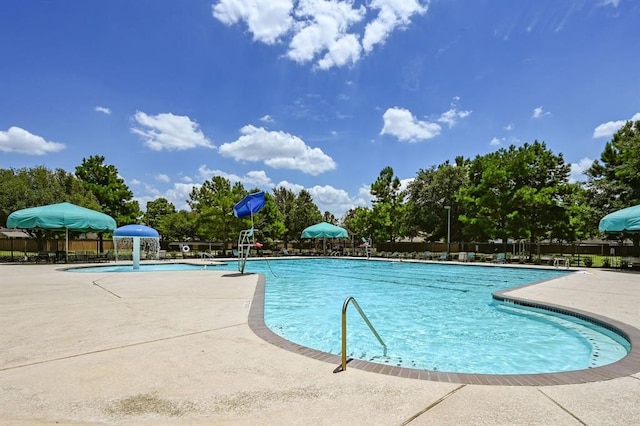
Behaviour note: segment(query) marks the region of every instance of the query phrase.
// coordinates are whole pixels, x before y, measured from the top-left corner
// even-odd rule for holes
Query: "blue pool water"
[[[575,318],[495,301],[490,293],[503,289],[564,276],[570,272],[561,270],[495,267],[433,263],[419,263],[315,258],[311,259],[255,260],[247,264],[247,271],[264,273],[266,277],[264,321],[272,331],[293,342],[322,351],[339,355],[341,351],[341,309],[346,298],[353,295],[388,347],[386,353],[353,307],[348,310],[348,356],[378,363],[439,371],[482,374],[529,374],[578,370],[612,363],[624,357],[629,351],[629,343],[618,335],[603,328]],[[236,270],[236,261],[225,265],[207,267],[213,270]],[[199,266],[182,264],[181,269],[203,269]],[[157,264],[153,269],[173,266]],[[88,268],[103,271],[107,266]]]

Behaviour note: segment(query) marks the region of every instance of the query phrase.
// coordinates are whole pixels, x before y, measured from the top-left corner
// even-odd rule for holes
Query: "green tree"
[[[197,215],[197,235],[201,240],[210,241],[222,241],[225,252],[230,242],[235,241],[240,230],[248,226],[246,220],[240,220],[233,215],[233,207],[247,194],[240,182],[232,186],[229,180],[221,176],[215,176],[198,187],[194,187],[189,196],[188,204]]]
[[[600,160],[596,160],[586,172],[588,179],[588,187],[594,204],[603,216],[616,210],[640,204],[640,120],[634,122],[629,121],[613,135],[612,141],[607,142],[601,155]]]
[[[338,220],[333,213],[329,212],[330,211],[325,211],[322,216],[322,221],[336,225],[338,225]]]
[[[144,214],[144,219],[147,225],[159,231],[162,240],[164,236],[160,229],[160,224],[163,217],[176,213],[176,207],[164,197],[161,197],[155,200],[147,202],[145,216]]]
[[[373,238],[373,228],[371,218],[372,213],[371,209],[360,206],[351,209],[347,212],[343,221],[343,226],[350,231],[350,233],[360,238]]]
[[[293,239],[300,240],[302,231],[306,228],[322,221],[322,214],[316,204],[315,204],[311,195],[307,190],[302,189],[295,198],[295,206],[293,212],[292,229],[289,230]]]
[[[399,178],[395,176],[392,168],[387,165],[380,173],[378,178],[371,186],[370,192],[373,197],[373,214],[371,217],[373,224],[373,230],[374,236],[377,241],[395,241],[402,226],[401,209],[404,195],[400,190],[401,183]]]
[[[527,143],[520,147],[511,146],[483,156],[478,156],[470,163],[469,174],[469,185],[459,191],[458,197],[464,205],[464,213],[460,218],[465,225],[468,234],[480,239],[489,238],[500,238],[506,243],[508,238],[537,241],[543,238],[552,238],[554,230],[558,233],[563,233],[561,224],[569,222],[567,206],[563,199],[571,192],[568,185],[569,165],[565,164],[562,155],[555,155],[542,143],[536,141],[532,144]]]
[[[286,248],[290,240],[300,238],[294,235],[294,231],[295,225],[294,226],[296,202],[296,196],[291,189],[283,187],[278,187],[273,189],[274,200],[277,207],[283,220],[283,224],[285,228],[285,231],[282,237]]]
[[[626,122],[613,136],[612,140],[607,142],[601,156],[600,161],[596,160],[586,173],[589,178],[588,185],[592,202],[596,209],[599,217],[620,209],[640,204],[640,120]],[[640,254],[640,235],[632,234],[636,254]]]
[[[12,169],[0,169],[0,223],[6,223],[7,218],[12,212],[26,208],[65,202],[71,203],[99,211],[101,209],[94,195],[83,187],[82,183],[72,174],[68,173],[61,169],[50,170],[42,166],[32,168]],[[44,238],[55,238],[61,235],[58,231],[30,230],[29,232],[38,239],[38,248],[42,250]],[[71,232],[71,237],[75,236]]]
[[[176,212],[165,215],[160,218],[157,229],[165,240],[174,241],[189,241],[197,232],[197,218],[195,213],[184,210],[181,210]]]
[[[88,158],[83,158],[81,165],[76,167],[75,174],[87,190],[94,194],[103,212],[114,218],[119,225],[137,223],[142,216],[138,202],[133,199],[133,193],[119,176],[116,166],[104,164],[105,157],[96,155]]]
[[[413,181],[407,187],[408,196],[406,208],[406,235],[416,235],[422,232],[427,238],[442,239],[447,237],[449,224],[448,213],[445,206],[451,206],[451,235],[453,241],[461,241],[466,237],[462,225],[458,218],[463,212],[459,203],[457,195],[461,188],[468,184],[468,171],[469,161],[461,157],[457,157],[454,164],[446,162],[438,166],[420,170]]]
[[[265,205],[254,217],[254,226],[256,230],[256,238],[262,242],[270,244],[274,241],[282,239],[286,232],[286,228],[284,222],[284,217],[277,207],[274,197],[271,194],[265,193]]]

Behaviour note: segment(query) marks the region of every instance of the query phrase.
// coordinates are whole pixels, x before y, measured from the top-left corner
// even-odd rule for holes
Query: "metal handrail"
[[[387,353],[387,347],[386,345],[365,314],[354,297],[350,295],[345,301],[343,305],[342,312],[342,363],[341,365],[342,371],[346,371],[347,357],[347,339],[346,335],[347,321],[347,309],[350,302],[353,302],[353,304],[369,328],[383,347],[385,357]]]

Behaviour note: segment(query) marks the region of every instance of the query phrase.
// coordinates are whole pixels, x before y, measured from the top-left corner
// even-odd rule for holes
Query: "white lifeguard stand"
[[[251,248],[256,246],[254,231],[254,226],[253,215],[259,211],[266,203],[264,192],[258,192],[247,195],[238,203],[233,207],[234,215],[239,218],[250,217],[251,219],[251,227],[252,228],[240,231],[238,241],[238,270],[242,273],[244,273],[247,260],[249,256]]]

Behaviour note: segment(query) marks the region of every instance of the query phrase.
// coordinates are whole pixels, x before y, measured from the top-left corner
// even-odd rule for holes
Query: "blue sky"
[[[462,156],[471,158],[505,147],[540,140],[574,166],[574,178],[600,155],[607,140],[627,119],[640,119],[640,3],[633,0],[379,0],[357,1],[313,0],[267,0],[171,1],[163,0],[57,1],[32,0],[4,2],[0,7],[0,169],[43,166],[71,171],[90,155],[104,155],[106,163],[115,165],[144,210],[147,202],[162,196],[184,209],[191,188],[217,175],[269,191],[276,186],[309,190],[320,209],[341,216],[351,207],[370,204],[369,187],[383,168],[390,165],[405,184],[420,170]]]

